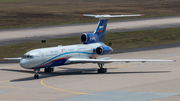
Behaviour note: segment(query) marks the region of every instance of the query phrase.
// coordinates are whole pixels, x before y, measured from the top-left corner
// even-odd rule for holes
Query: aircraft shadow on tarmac
[[[64,69],[67,69],[65,70],[61,70],[50,73],[46,73],[42,71],[39,72],[40,76],[40,78],[39,79],[52,77],[59,76],[74,75],[96,75],[107,74],[105,75],[114,74],[132,74],[147,73],[167,73],[172,71],[136,71],[132,72],[134,71],[128,72],[113,72],[101,73],[97,73],[97,68],[85,69],[79,69],[65,68],[61,67]],[[31,80],[36,80],[38,79],[34,79],[33,75],[30,77],[20,78],[18,79],[10,80],[10,82],[28,81]],[[0,69],[1,70],[7,71],[18,72],[26,73],[30,73],[34,74],[34,72],[32,71],[23,70],[7,69]]]

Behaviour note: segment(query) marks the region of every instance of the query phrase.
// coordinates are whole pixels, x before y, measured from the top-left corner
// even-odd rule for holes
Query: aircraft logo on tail
[[[97,28],[94,32],[93,34],[96,34],[98,36],[96,40],[96,42],[104,42],[104,37],[106,32],[106,28],[108,20],[109,19],[105,19],[103,20],[99,20],[99,22],[97,26]]]

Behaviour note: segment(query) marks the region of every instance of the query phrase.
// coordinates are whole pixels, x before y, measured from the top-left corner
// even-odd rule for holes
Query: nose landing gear
[[[98,65],[100,69],[98,69],[98,73],[106,73],[107,72],[107,68],[103,68],[104,64],[98,64]]]
[[[39,69],[34,69],[35,75],[34,74],[34,79],[38,79],[39,78],[39,74],[38,73]]]

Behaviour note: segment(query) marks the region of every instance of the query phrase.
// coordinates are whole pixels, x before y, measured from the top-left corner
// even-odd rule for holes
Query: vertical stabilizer
[[[103,20],[100,19],[96,29],[93,34],[96,34],[98,36],[96,41],[99,42],[104,42],[104,37],[106,32],[106,28],[108,20],[109,19],[101,19]]]

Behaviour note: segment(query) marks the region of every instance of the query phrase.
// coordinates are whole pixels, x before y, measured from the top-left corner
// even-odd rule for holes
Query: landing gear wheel
[[[54,70],[54,68],[50,67],[52,68],[44,68],[44,72],[53,72]]]
[[[55,71],[54,70],[54,68],[51,68],[51,72]]]
[[[35,69],[34,72],[35,72],[34,79],[38,79],[39,77],[38,71],[40,71],[40,69]]]
[[[38,79],[39,77],[38,73],[37,75],[36,73],[34,76],[34,79]]]
[[[99,70],[98,68],[98,73],[106,73],[107,72],[107,68],[103,68],[104,64],[99,64],[97,65],[101,68]]]
[[[107,72],[107,68],[101,68],[103,69],[98,69],[98,73],[106,73]]]

